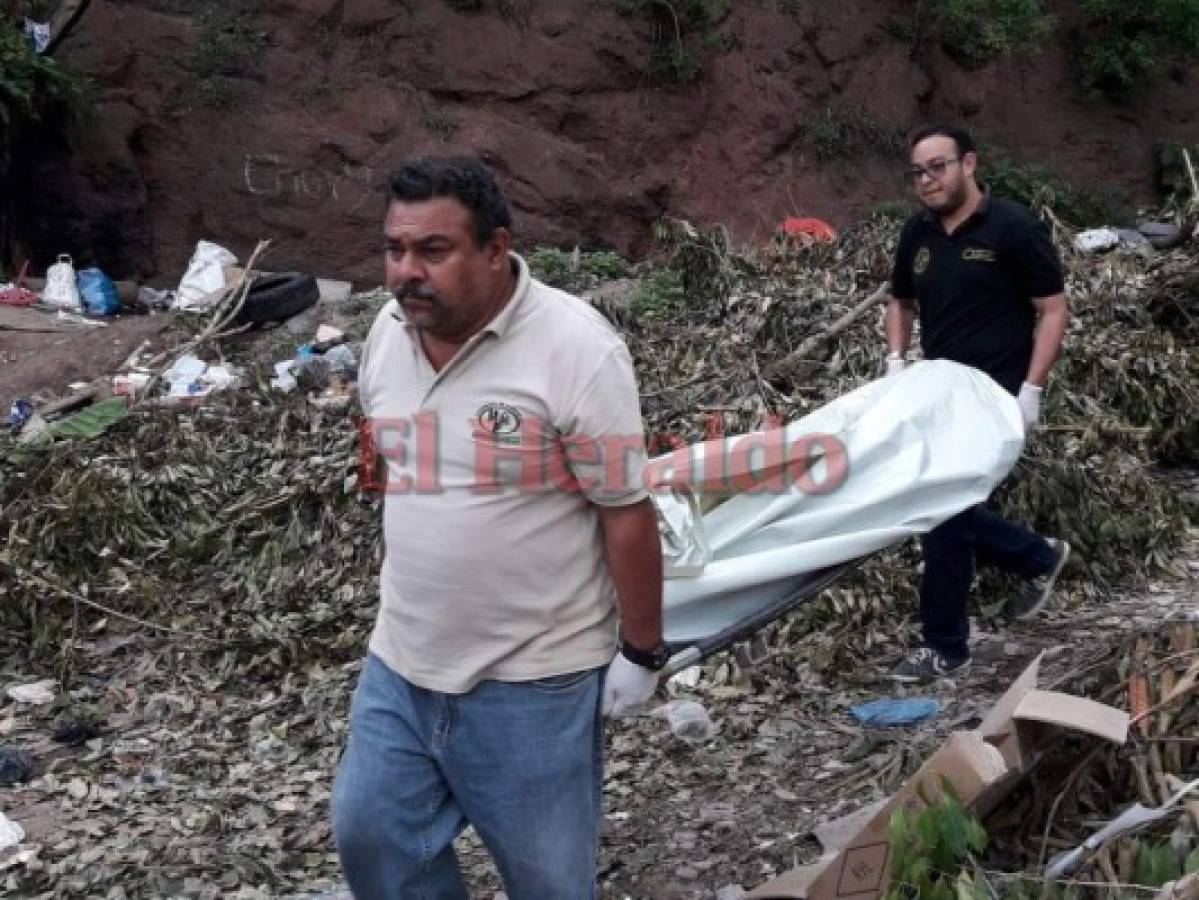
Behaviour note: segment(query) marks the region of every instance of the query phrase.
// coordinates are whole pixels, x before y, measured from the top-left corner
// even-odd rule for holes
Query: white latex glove
[[[602,700],[602,711],[604,715],[620,716],[626,714],[649,700],[653,695],[658,683],[658,674],[633,663],[618,652],[606,671]]]
[[[1026,430],[1030,428],[1039,421],[1040,411],[1040,405],[1043,388],[1026,382],[1021,385],[1017,400]]]
[[[886,367],[885,376],[888,377],[903,371],[906,367],[906,360],[901,356],[893,355],[889,355],[886,360]]]

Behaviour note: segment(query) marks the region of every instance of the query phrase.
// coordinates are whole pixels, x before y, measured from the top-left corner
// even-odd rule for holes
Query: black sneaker
[[[923,647],[912,653],[893,668],[888,676],[893,680],[904,683],[913,683],[929,681],[962,673],[969,667],[969,656],[956,660],[951,660],[931,648]]]
[[[1045,605],[1051,595],[1056,579],[1068,560],[1071,552],[1070,546],[1066,541],[1055,539],[1047,539],[1049,543],[1057,553],[1057,557],[1052,568],[1048,573],[1026,580],[1020,594],[1009,603],[1008,614],[1014,619],[1027,619],[1037,614]]]

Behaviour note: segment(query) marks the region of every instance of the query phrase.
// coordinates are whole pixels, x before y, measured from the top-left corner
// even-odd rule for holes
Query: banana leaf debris
[[[30,754],[33,771],[0,793],[0,812],[22,828],[22,840],[0,851],[0,892],[8,896],[259,897],[336,895],[341,879],[327,821],[330,783],[346,733],[348,702],[377,605],[380,501],[359,486],[354,408],[315,402],[315,390],[272,391],[273,362],[295,355],[291,334],[282,329],[262,335],[209,336],[203,358],[235,366],[240,382],[191,408],[132,401],[122,414],[30,444],[0,436],[0,686],[56,680],[53,702],[33,705],[0,691],[0,748]],[[851,709],[867,700],[912,696],[883,680],[883,670],[913,641],[918,555],[912,542],[878,554],[796,613],[664,685],[664,699],[702,703],[712,724],[684,741],[653,714],[610,724],[600,893],[616,897],[731,897],[819,854],[815,828],[891,794],[950,731],[975,721],[1038,652],[1062,689],[1131,710],[1134,738],[1121,749],[1065,737],[986,823],[992,839],[979,871],[1001,896],[1040,896],[1043,867],[1055,854],[1075,848],[1134,801],[1158,807],[1199,771],[1199,640],[1191,613],[1199,580],[1199,536],[1193,524],[1199,491],[1199,240],[1161,251],[1079,255],[1059,232],[1074,316],[1038,429],[995,502],[1013,516],[1071,542],[1077,552],[1048,612],[1034,623],[1009,623],[1002,614],[1012,584],[984,572],[979,578],[973,667],[966,677],[930,688],[940,713],[915,725],[882,728],[859,723]],[[610,254],[532,250],[528,258],[545,279],[589,297],[623,332],[637,365],[647,436],[657,450],[797,419],[882,373],[881,305],[865,302],[887,277],[899,223],[880,214],[842,232],[834,242],[735,250],[723,229],[664,222],[657,261],[631,266]],[[1196,855],[1199,796],[1189,796],[1145,833],[1117,838],[1077,865],[1074,882],[1113,886],[1181,878]],[[355,353],[387,292],[373,290],[337,303],[346,343]],[[477,837],[467,831],[458,849],[473,890],[483,897],[500,885]]]

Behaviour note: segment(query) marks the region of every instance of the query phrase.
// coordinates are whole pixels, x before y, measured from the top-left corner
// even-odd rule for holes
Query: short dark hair
[[[390,177],[389,202],[415,203],[438,198],[452,198],[463,204],[471,214],[473,236],[478,247],[484,245],[500,227],[511,231],[512,223],[511,210],[492,173],[479,159],[472,157],[419,157],[407,162]]]
[[[976,152],[976,146],[972,135],[964,127],[939,124],[931,124],[920,128],[914,132],[909,141],[909,150],[914,149],[916,145],[927,138],[939,136],[947,137],[954,141],[956,151],[959,157],[972,152]]]

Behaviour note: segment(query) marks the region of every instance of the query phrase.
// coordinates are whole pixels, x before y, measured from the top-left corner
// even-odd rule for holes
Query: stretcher
[[[987,499],[1017,461],[1025,438],[1022,417],[1014,398],[986,375],[972,368],[941,360],[918,363],[893,376],[869,383],[782,428],[702,442],[651,460],[644,476],[658,511],[666,574],[664,638],[674,653],[667,671],[677,671],[743,640],[812,599],[872,554],[919,534]]]

